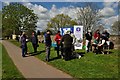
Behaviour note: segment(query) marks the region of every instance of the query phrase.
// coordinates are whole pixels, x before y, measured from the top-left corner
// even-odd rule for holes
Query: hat
[[[69,30],[65,31],[65,34],[70,34],[70,32],[72,31]]]
[[[88,30],[88,32],[91,32],[91,30]]]

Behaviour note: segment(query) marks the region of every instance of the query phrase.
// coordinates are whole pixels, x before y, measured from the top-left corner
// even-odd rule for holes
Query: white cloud
[[[39,20],[37,24],[37,30],[45,30],[47,26],[47,22],[49,21],[45,20]]]
[[[106,7],[117,8],[118,6],[118,2],[104,2],[104,6]]]
[[[56,16],[59,12],[57,8],[56,9],[56,5],[53,4],[50,11],[49,10],[49,14],[51,18]]]
[[[100,9],[100,15],[101,13],[104,17],[105,16],[101,21],[101,23],[105,25],[105,28],[111,29],[110,28],[114,22],[118,20],[118,13],[116,16],[116,10],[117,12],[116,8],[118,8],[118,2],[113,1],[115,2],[108,2],[105,0],[104,1],[104,7],[101,11]],[[111,1],[113,0],[109,0]],[[116,0],[116,1],[117,1],[118,0]]]
[[[10,4],[10,2],[9,1],[5,1],[4,4],[5,6]]]
[[[51,10],[55,12],[57,10],[56,5],[53,4]]]
[[[58,14],[64,14],[69,16],[73,19],[75,19],[77,16],[77,8],[76,8],[72,6],[67,7],[63,7],[59,9],[58,10],[54,4],[49,12],[50,18],[54,17]]]
[[[65,14],[72,18],[72,19],[76,19],[77,17],[77,8],[76,8],[72,6],[68,7],[64,7],[60,9],[61,13]]]
[[[37,31],[38,29],[42,30],[40,29],[45,30],[46,29],[48,21],[50,21],[50,19],[54,17],[58,14],[65,14],[69,16],[73,19],[76,19],[77,17],[77,12],[79,8],[77,6],[77,8],[73,6],[66,7],[62,7],[58,9],[54,3],[49,11],[47,8],[46,8],[40,5],[34,4],[36,5],[34,5],[30,3],[25,3],[24,5],[33,10],[34,10],[34,13],[38,15],[39,19],[37,25]],[[113,24],[118,18],[119,17],[115,16],[115,12],[114,7],[118,7],[116,6],[117,4],[116,3],[112,4],[114,3],[105,3],[104,6],[105,6],[101,11],[100,9],[100,14],[101,14],[103,15],[108,17],[103,18],[101,22],[107,26],[109,26]]]
[[[113,16],[108,18],[104,18],[103,17],[102,22],[105,26],[110,27],[114,24],[114,22],[118,21],[118,14],[117,16]]]
[[[37,25],[37,30],[40,29],[41,30],[45,30],[47,26],[47,23],[50,18],[49,13],[48,15],[48,10],[42,6],[40,5],[34,4],[34,5],[28,2],[29,3],[24,3],[24,5],[30,9],[32,9],[36,15],[37,15],[39,19]]]
[[[114,9],[109,7],[107,7],[103,8],[100,12],[100,14],[107,17],[108,16],[113,16],[115,13]]]

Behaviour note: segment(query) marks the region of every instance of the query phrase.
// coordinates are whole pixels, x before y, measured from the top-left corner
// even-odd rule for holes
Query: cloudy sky
[[[30,9],[34,10],[34,13],[38,15],[39,19],[37,25],[37,30],[45,30],[47,26],[47,22],[52,18],[58,14],[62,14],[61,13],[69,15],[72,19],[76,19],[77,18],[76,14],[78,9],[79,8],[83,7],[86,2],[81,1],[83,0],[78,1],[80,0],[62,0],[62,3],[61,0],[57,1],[54,1],[54,0],[51,2],[47,1],[47,0],[43,2],[42,1],[42,0],[40,1],[42,2],[32,1],[32,2],[29,0],[25,1],[27,0],[23,0],[22,3],[24,5]],[[87,0],[87,2],[89,1],[91,1],[89,2],[94,1],[94,3],[98,6],[100,10],[99,14],[101,14],[105,16],[101,21],[103,25],[104,23],[106,28],[110,28],[110,27],[114,22],[118,20],[118,4],[117,0],[109,0],[109,3],[108,0],[99,0],[99,2],[95,2],[94,0]],[[10,2],[6,1],[3,1],[7,4],[5,5],[9,5]]]

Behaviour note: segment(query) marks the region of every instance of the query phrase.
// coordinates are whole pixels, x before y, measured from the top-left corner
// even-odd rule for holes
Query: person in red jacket
[[[93,46],[94,46],[93,52],[96,52],[97,48],[97,44],[98,45],[100,41],[100,37],[101,37],[99,29],[97,29],[94,34],[94,42]]]
[[[95,31],[94,35],[94,39],[99,43],[100,37],[100,33],[99,29]]]
[[[60,56],[59,52],[60,46],[61,37],[62,37],[60,33],[60,31],[58,31],[55,37],[55,40],[57,44],[57,55],[58,59]]]

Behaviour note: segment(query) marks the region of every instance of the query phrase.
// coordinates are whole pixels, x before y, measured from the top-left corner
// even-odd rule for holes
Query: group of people
[[[98,28],[94,33],[93,36],[91,30],[88,30],[86,34],[85,33],[86,41],[86,51],[88,52],[92,51],[96,53],[96,54],[100,53],[103,49],[104,48],[113,48],[114,47],[113,42],[111,45],[110,39],[109,41],[110,35],[107,30],[104,30],[101,34],[99,29]],[[92,50],[92,45],[94,48],[94,50]],[[95,39],[92,39],[93,38]],[[113,47],[110,47],[111,46]]]
[[[27,53],[27,43],[28,41],[27,36],[25,32],[24,31],[20,37],[20,39],[19,39],[21,43],[22,53],[22,58],[23,56],[24,58]],[[32,32],[32,34],[30,40],[32,43],[34,50],[35,54],[37,52],[38,42],[37,36],[35,32]]]
[[[70,59],[71,59],[72,50],[71,52],[71,50],[73,39],[70,35],[70,32],[69,31],[64,34],[66,35],[61,36],[60,32],[59,30],[55,36],[54,40],[56,41],[57,46],[56,51],[57,49],[57,56],[58,58],[62,58],[66,60],[66,61]],[[50,59],[50,50],[52,41],[50,36],[50,32],[49,29],[45,35],[45,39],[46,53],[46,61],[49,61]],[[61,50],[61,54],[59,53]]]
[[[70,31],[66,31],[64,35],[62,36],[61,37],[60,31],[58,31],[54,38],[54,42],[55,40],[57,45],[56,50],[57,56],[58,58],[62,58],[66,60],[66,61],[71,59],[72,57],[72,53],[74,49],[73,44],[74,46],[74,40],[75,40],[73,36],[71,36],[71,32]],[[85,44],[86,42],[86,52],[88,52],[92,51],[92,46],[94,46],[94,52],[96,53],[100,51],[97,51],[101,49],[98,49],[98,45],[100,47],[106,44],[107,41],[109,41],[110,34],[109,34],[106,29],[101,35],[100,33],[99,29],[98,31],[97,29],[93,35],[92,34],[91,30],[88,30],[85,35],[86,39]],[[48,30],[47,31],[44,35],[44,40],[46,53],[46,57],[45,59],[46,61],[50,61],[50,54],[52,42],[51,36],[51,32],[52,31]],[[21,43],[22,53],[22,55],[24,58],[27,53],[27,37],[24,31],[20,39]],[[34,50],[35,54],[37,52],[38,42],[37,36],[35,32],[33,32],[31,36],[30,40],[32,43]],[[91,38],[95,37],[94,38],[94,39]]]

